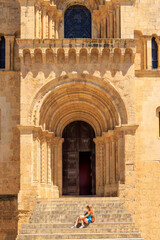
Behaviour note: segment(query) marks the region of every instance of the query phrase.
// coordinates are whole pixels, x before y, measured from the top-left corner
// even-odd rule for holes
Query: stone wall
[[[18,214],[17,208],[18,208],[17,196],[15,195],[0,195],[0,239],[3,240],[15,240],[17,233]]]
[[[160,87],[160,77],[157,76],[157,78],[153,77],[145,77],[145,72],[143,77],[136,79],[136,121],[139,126],[137,130],[137,141],[136,148],[137,156],[137,160],[141,160],[150,161],[160,160],[160,153],[159,146],[160,142],[159,135],[159,121],[157,115],[157,109],[160,105],[159,97]]]
[[[137,130],[136,139],[136,195],[135,199],[136,203],[135,214],[135,220],[138,227],[141,232],[143,237],[147,240],[158,240],[160,235],[160,231],[159,227],[160,223],[159,211],[160,201],[159,197],[160,195],[160,151],[159,145],[160,141],[159,136],[159,120],[157,114],[157,110],[160,105],[159,99],[160,85],[158,74],[157,78],[153,77],[149,77],[145,76],[145,72],[143,77],[136,79],[136,122],[139,126]]]
[[[160,200],[159,195],[160,197],[160,160],[158,161],[137,161],[136,184],[136,210],[135,208],[136,216],[136,224],[145,240],[159,240],[160,232],[160,217],[159,212]]]
[[[159,29],[160,23],[159,13],[160,9],[159,0],[138,0],[140,1],[136,1],[135,8],[135,30],[139,30],[140,31],[145,35],[151,35],[154,33],[158,35],[160,35],[160,27]]]
[[[19,124],[20,108],[20,97],[19,72],[8,72],[6,73],[2,71],[0,73],[0,104],[1,116],[0,123],[1,127],[0,136],[0,188],[0,194],[18,194],[19,188],[19,166],[20,162],[19,155],[19,132],[16,126]]]
[[[1,24],[0,29],[0,33],[6,35],[14,35],[15,33],[20,31],[20,12],[19,1],[17,0],[0,0],[0,22]]]

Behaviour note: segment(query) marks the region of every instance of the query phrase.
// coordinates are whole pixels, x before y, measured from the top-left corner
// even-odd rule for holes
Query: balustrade
[[[99,63],[104,62],[104,59],[109,57],[115,61],[119,58],[118,63],[122,63],[124,61],[131,64],[133,61],[136,49],[135,48],[135,40],[127,40],[117,39],[119,40],[111,39],[77,39],[49,40],[26,40],[18,39],[17,41],[19,45],[19,53],[22,63],[26,64],[33,61],[33,63],[44,64],[49,62],[52,63],[62,64],[67,63],[75,64],[82,63]]]

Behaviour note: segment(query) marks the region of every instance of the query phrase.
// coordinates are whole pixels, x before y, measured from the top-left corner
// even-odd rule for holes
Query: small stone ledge
[[[151,78],[156,77],[160,77],[160,69],[154,69],[152,70],[135,70],[135,76],[138,77],[153,77]]]

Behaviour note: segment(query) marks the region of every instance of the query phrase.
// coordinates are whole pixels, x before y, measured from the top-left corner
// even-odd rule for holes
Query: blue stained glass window
[[[153,36],[152,41],[152,68],[156,69],[157,67],[158,69],[158,47],[155,39]]]
[[[4,69],[5,67],[5,38],[3,37],[1,37],[0,42],[0,69]]]
[[[73,5],[66,10],[64,17],[64,37],[67,38],[91,38],[91,14],[89,10],[84,6],[80,5]]]

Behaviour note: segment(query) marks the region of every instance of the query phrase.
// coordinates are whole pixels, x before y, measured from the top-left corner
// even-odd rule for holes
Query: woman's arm
[[[82,220],[86,218],[90,215],[90,212],[88,212],[82,219]]]

